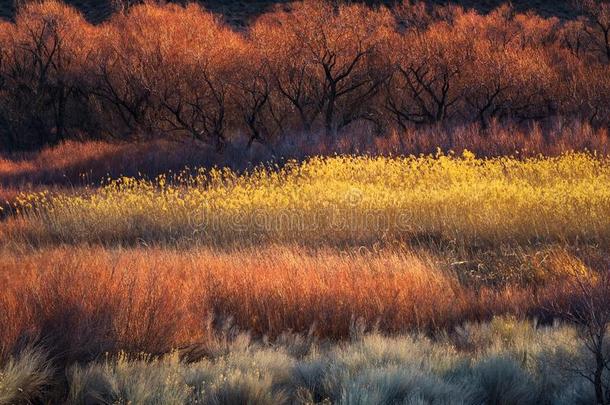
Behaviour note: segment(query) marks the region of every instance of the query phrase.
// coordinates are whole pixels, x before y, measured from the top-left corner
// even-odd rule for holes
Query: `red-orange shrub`
[[[313,252],[295,248],[266,247],[260,250],[226,251],[195,250],[177,251],[149,248],[130,250],[106,250],[92,247],[74,248],[57,247],[36,251],[26,249],[4,250],[0,258],[0,280],[4,288],[0,298],[0,359],[19,346],[34,341],[48,346],[57,358],[68,361],[89,359],[108,351],[161,353],[176,348],[206,343],[216,328],[222,328],[228,319],[238,329],[273,338],[287,331],[306,333],[312,328],[315,334],[324,338],[346,338],[357,322],[390,333],[412,330],[434,331],[438,328],[445,329],[469,321],[486,320],[494,315],[511,314],[521,316],[543,314],[545,309],[535,297],[549,296],[545,289],[550,276],[559,272],[540,265],[541,274],[530,284],[508,282],[494,286],[487,283],[460,282],[453,272],[440,269],[434,260],[399,251],[386,251],[382,253],[342,253],[322,250]],[[561,285],[550,282],[548,291],[555,291]]]
[[[55,0],[27,4],[20,9],[14,23],[3,23],[0,38],[0,139],[3,149],[36,149],[68,139],[188,137],[213,145],[219,150],[245,136],[247,148],[257,141],[272,149],[278,143],[324,133],[329,140],[365,127],[372,137],[430,124],[462,125],[477,121],[487,127],[491,121],[544,122],[560,117],[606,128],[610,122],[608,39],[608,2],[595,0],[585,2],[580,20],[565,22],[532,14],[520,14],[505,5],[486,15],[453,6],[431,8],[407,2],[390,9],[310,0],[265,14],[245,30],[235,31],[223,23],[221,19],[193,4],[184,7],[143,2],[99,25],[91,25],[72,9]]]

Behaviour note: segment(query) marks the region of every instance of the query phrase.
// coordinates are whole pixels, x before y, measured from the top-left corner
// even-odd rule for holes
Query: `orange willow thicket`
[[[3,149],[33,148],[77,138],[189,137],[205,141],[219,150],[238,136],[267,145],[313,132],[327,139],[362,131],[370,137],[437,123],[448,124],[478,122],[484,129],[497,120],[531,121],[562,117],[606,128],[610,121],[610,47],[607,31],[610,26],[610,4],[605,0],[584,1],[583,19],[568,21],[516,13],[506,5],[486,15],[452,6],[428,10],[420,4],[402,3],[391,9],[383,7],[372,9],[360,4],[337,4],[316,0],[293,4],[290,11],[268,12],[240,33],[225,25],[220,18],[193,4],[187,6],[144,4],[115,15],[101,25],[91,25],[72,8],[53,0],[42,2],[29,2],[20,8],[14,23],[0,23],[0,141]]]
[[[161,353],[174,348],[206,343],[214,327],[222,327],[228,318],[241,330],[274,337],[288,331],[306,333],[313,327],[315,334],[325,338],[345,338],[359,321],[370,327],[376,325],[382,332],[395,332],[420,328],[441,328],[469,320],[486,319],[489,315],[506,313],[523,314],[533,308],[532,293],[527,287],[508,287],[494,291],[484,287],[477,292],[461,285],[453,275],[438,268],[433,259],[399,251],[363,254],[342,254],[328,250],[309,252],[298,248],[272,247],[258,251],[250,250],[224,252],[207,250],[175,251],[159,249],[107,250],[100,248],[55,248],[26,252],[4,250],[0,256],[0,277],[3,287],[0,303],[0,359],[27,342],[37,341],[56,351],[53,355],[70,360],[87,360],[107,351],[125,350],[131,352]]]

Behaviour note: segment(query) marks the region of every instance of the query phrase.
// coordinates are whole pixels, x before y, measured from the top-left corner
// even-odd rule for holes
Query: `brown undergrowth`
[[[205,347],[212,335],[228,325],[255,335],[274,338],[285,332],[311,333],[321,338],[339,339],[348,337],[358,328],[373,328],[385,333],[446,330],[464,322],[486,320],[495,315],[511,314],[520,317],[544,314],[549,299],[570,292],[558,287],[564,278],[555,276],[572,274],[563,270],[562,263],[583,263],[563,250],[552,250],[532,256],[521,255],[533,275],[526,283],[508,279],[496,284],[458,274],[450,255],[440,256],[397,249],[380,253],[360,251],[344,252],[329,250],[308,251],[302,248],[274,247],[228,251],[197,249],[183,251],[152,248],[110,250],[97,247],[58,247],[33,251],[5,248],[0,257],[0,280],[4,286],[0,301],[0,354],[4,357],[35,341],[51,349],[54,356],[67,362],[90,360],[106,352],[163,353],[179,348]]]

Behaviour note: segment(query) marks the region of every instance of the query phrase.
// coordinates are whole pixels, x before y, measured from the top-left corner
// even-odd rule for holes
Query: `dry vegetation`
[[[2,276],[6,283],[2,304],[5,325],[15,325],[2,331],[3,355],[10,353],[23,331],[52,340],[54,350],[70,360],[92,359],[107,351],[119,351],[161,353],[180,347],[205,343],[213,333],[212,326],[220,327],[229,317],[238,328],[262,335],[277,336],[288,330],[306,334],[311,327],[316,336],[346,338],[357,320],[371,326],[376,322],[385,331],[398,331],[427,326],[455,323],[461,318],[479,319],[492,310],[461,286],[454,275],[440,270],[431,259],[420,258],[405,252],[339,254],[331,250],[312,253],[301,249],[276,247],[259,250],[250,249],[228,252],[201,250],[184,252],[155,249],[140,249],[121,251],[86,248],[75,249],[56,248],[24,253],[4,251],[2,257]],[[481,300],[494,301],[494,293]],[[500,306],[512,306],[510,302],[500,302]],[[515,301],[514,306],[528,306]]]
[[[63,396],[61,383],[52,370],[106,357],[109,364],[74,366],[68,373],[69,402],[87,403],[83,396],[108,395],[130,398],[140,394],[154,403],[164,403],[168,391],[180,388],[182,403],[193,401],[188,375],[194,373],[206,383],[219,384],[225,377],[238,379],[225,388],[228,398],[216,400],[229,405],[236,394],[254,400],[262,394],[261,404],[295,400],[310,403],[302,394],[343,403],[341,399],[350,383],[339,378],[334,389],[309,379],[332,379],[332,370],[341,368],[343,355],[360,363],[351,378],[364,378],[366,368],[374,369],[389,360],[404,385],[409,368],[420,364],[394,351],[413,354],[408,345],[431,355],[430,372],[442,371],[446,360],[455,367],[457,358],[484,358],[498,351],[514,350],[516,362],[508,368],[517,374],[531,372],[540,383],[572,372],[539,355],[581,359],[583,373],[595,370],[586,346],[581,347],[571,331],[559,343],[569,347],[557,348],[548,341],[539,344],[534,336],[549,333],[556,336],[564,331],[536,331],[525,325],[526,334],[512,341],[523,329],[513,321],[492,323],[493,337],[486,337],[463,323],[490,319],[494,314],[509,314],[520,317],[565,312],[579,305],[570,283],[585,274],[587,279],[597,272],[569,253],[560,249],[520,255],[521,265],[533,273],[528,285],[499,273],[497,286],[478,280],[477,274],[470,280],[460,281],[447,256],[419,255],[395,248],[376,252],[355,251],[347,254],[331,250],[315,251],[282,247],[227,252],[214,250],[172,251],[161,249],[109,250],[86,247],[36,250],[3,250],[0,262],[0,274],[5,286],[0,304],[3,324],[0,340],[4,358],[18,352],[24,364],[8,362],[0,381],[0,393],[11,399],[40,393]],[[328,350],[326,339],[354,339],[370,328],[384,333],[438,331],[437,339],[447,339],[441,330],[452,330],[450,342],[430,344],[424,337],[389,339],[374,336],[363,340],[374,346],[362,350],[380,360],[360,356],[358,346],[339,349],[340,359],[327,358],[316,373],[306,364],[317,359],[316,341]],[[535,402],[540,394],[560,401],[564,396],[583,395],[591,397],[592,386],[578,379],[564,391],[554,391],[545,386],[524,388],[518,395]],[[247,340],[237,337],[237,347],[232,343],[238,330],[248,330],[257,338],[265,335],[274,342],[267,361],[260,360]],[[142,352],[157,355],[174,352],[166,364],[184,369],[155,376],[166,361],[150,357],[131,362]],[[241,376],[214,369],[235,356],[245,356]],[[286,385],[264,376],[286,366],[282,374],[298,380]],[[214,390],[196,393],[206,401],[214,401]],[[141,370],[120,377],[112,375],[134,367]],[[481,371],[483,380],[496,378],[491,370]],[[244,393],[240,387],[242,378],[252,379]],[[375,390],[385,390],[382,380],[372,383]],[[286,357],[285,350],[291,351],[298,361]],[[125,352],[115,363],[113,354]],[[30,353],[33,344],[43,348]],[[423,389],[421,380],[412,389]],[[20,394],[15,387],[29,388]],[[478,403],[465,396],[465,403]],[[165,381],[154,388],[157,378]],[[536,372],[533,366],[546,368]],[[306,363],[292,370],[301,361]]]
[[[178,251],[155,248],[117,249],[90,248],[4,249],[0,263],[1,276],[5,287],[1,301],[3,329],[0,336],[0,353],[4,358],[24,344],[42,341],[53,353],[56,361],[92,360],[107,352],[128,351],[160,354],[179,348],[205,351],[209,339],[228,324],[256,335],[274,338],[288,331],[332,339],[348,338],[355,327],[374,328],[387,333],[449,329],[464,322],[485,320],[494,315],[541,316],[553,310],[547,300],[570,294],[562,289],[581,272],[589,277],[599,270],[599,262],[593,270],[586,266],[596,254],[570,253],[560,248],[537,251],[514,251],[495,257],[473,254],[468,257],[471,266],[456,262],[456,252],[414,252],[402,247],[389,247],[375,252],[360,248],[349,252],[326,249],[311,251],[302,248],[277,246],[260,249],[241,249],[228,252],[208,249]]]
[[[486,14],[453,6],[433,7],[405,2],[390,8],[312,0],[269,11],[238,31],[196,4],[181,6],[147,2],[127,7],[95,26],[70,7],[56,1],[24,2],[13,21],[0,24],[0,403],[135,404],[317,404],[610,404],[610,166],[608,132],[610,121],[610,2],[597,0],[579,2],[580,18],[565,20],[518,12],[505,5]]]
[[[319,0],[293,4],[288,11],[266,12],[245,30],[237,31],[222,23],[221,19],[193,4],[187,6],[146,4],[134,6],[99,25],[91,25],[71,7],[55,1],[26,3],[19,11],[13,23],[2,23],[0,31],[0,135],[2,149],[34,149],[72,139],[192,138],[221,150],[243,138],[247,147],[257,142],[273,150],[276,144],[315,142],[321,137],[328,143],[358,132],[371,139],[441,124],[449,127],[478,123],[484,131],[498,121],[526,125],[536,122],[547,128],[553,120],[588,123],[596,129],[608,128],[609,118],[610,5],[604,0],[582,0],[582,18],[568,21],[518,13],[506,5],[484,15],[454,6],[428,9],[421,4],[402,3],[392,8],[370,8],[361,4],[333,4]],[[587,144],[582,138],[572,148]]]
[[[487,403],[532,404],[549,403],[566,404],[595,402],[595,395],[583,380],[576,380],[560,365],[571,361],[573,365],[589,359],[577,342],[575,330],[568,328],[534,328],[532,324],[506,318],[496,319],[487,325],[466,324],[455,338],[444,338],[432,341],[420,335],[411,335],[395,338],[375,334],[363,335],[356,333],[352,342],[333,346],[287,334],[279,344],[268,344],[252,341],[247,335],[223,336],[204,359],[184,360],[176,353],[161,357],[122,355],[86,365],[75,365],[66,372],[68,403],[130,403],[276,404],[293,403],[384,404],[397,402],[409,404],[476,404]],[[27,350],[4,370],[12,377],[24,380],[33,375],[44,375],[45,358],[34,350]],[[4,398],[32,399],[8,385]],[[29,380],[29,387],[38,388],[49,379]],[[476,347],[477,351],[462,351],[455,347]]]
[[[454,393],[466,403],[478,403],[480,396],[499,395],[497,402],[514,395],[526,402],[543,398],[551,403],[594,397],[597,386],[605,399],[608,362],[606,331],[610,320],[610,282],[607,252],[608,158],[578,153],[518,160],[513,158],[478,159],[466,151],[462,156],[390,158],[352,157],[318,158],[236,174],[228,169],[199,170],[191,175],[162,176],[152,181],[124,177],[105,186],[20,196],[12,214],[3,222],[0,279],[4,286],[0,302],[0,354],[7,369],[1,382],[8,398],[46,397],[82,403],[99,396],[120,401],[232,403],[240,398],[263,403],[329,401],[351,404],[372,383],[371,403],[387,396],[386,379],[396,379],[399,398],[446,398],[447,392],[422,392],[427,383],[423,375],[408,383],[409,360],[399,360],[384,374],[365,358],[358,374],[335,375],[333,370],[344,365],[333,357],[311,376],[301,375],[312,366],[306,356],[318,356],[316,347],[358,357],[358,342],[344,348],[329,342],[357,340],[364,331],[400,336],[395,344],[429,345],[424,333],[435,339],[434,350],[448,350],[471,366],[461,372],[478,376],[467,384],[493,384],[485,389],[465,388],[446,374],[433,371],[425,377],[467,390]],[[532,370],[528,351],[515,362],[485,351],[485,344],[462,335],[466,323],[491,321],[496,315],[538,320],[541,324],[560,319],[572,325],[567,329],[551,329],[548,334],[582,333],[567,346],[531,362],[545,370]],[[269,361],[217,375],[231,356],[246,356],[231,344],[237,331],[245,331],[258,342],[242,350],[271,350]],[[495,386],[505,373],[527,382],[515,394]],[[546,379],[577,377],[574,384],[553,393]],[[375,335],[363,339],[384,345],[387,340]],[[67,381],[54,374],[53,369],[67,370]],[[279,368],[288,381],[268,373]],[[575,367],[558,366],[567,358]],[[370,372],[372,381],[358,382]],[[493,350],[506,350],[499,342]],[[517,326],[509,321],[508,332]]]
[[[78,195],[38,193],[18,196],[14,218],[6,223],[2,237],[37,245],[52,243],[100,243],[106,245],[131,245],[139,243],[198,244],[217,246],[295,243],[310,246],[331,245],[346,246],[370,245],[377,242],[405,241],[454,246],[489,247],[559,242],[574,243],[594,243],[609,246],[610,166],[607,159],[586,154],[567,154],[554,158],[535,158],[520,160],[513,158],[478,159],[466,150],[461,157],[450,156],[389,158],[355,157],[313,158],[303,163],[289,162],[283,167],[259,167],[242,175],[227,169],[197,170],[193,175],[185,172],[170,176],[163,175],[152,181],[123,177],[97,189],[90,189]]]

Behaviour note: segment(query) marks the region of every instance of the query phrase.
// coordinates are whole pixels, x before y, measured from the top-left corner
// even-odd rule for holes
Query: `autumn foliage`
[[[22,5],[14,21],[0,24],[0,145],[7,150],[34,149],[72,139],[192,138],[212,145],[219,151],[236,139],[244,139],[249,148],[255,141],[272,149],[276,142],[317,136],[330,139],[357,132],[378,138],[424,126],[476,123],[486,129],[495,122],[544,123],[559,118],[604,128],[610,123],[610,4],[604,0],[583,0],[581,17],[571,21],[517,13],[506,5],[486,15],[454,6],[430,8],[422,4],[405,2],[392,8],[372,8],[359,4],[342,4],[313,0],[266,13],[241,32],[231,28],[218,17],[193,4],[186,6],[143,3],[116,14],[100,25],[91,25],[72,8],[52,0]]]
[[[103,353],[120,351],[162,353],[178,348],[208,344],[214,333],[228,326],[260,336],[275,338],[286,332],[311,333],[323,338],[347,338],[354,327],[377,328],[386,333],[449,328],[467,321],[483,320],[493,315],[512,314],[522,316],[541,313],[545,309],[535,298],[551,295],[556,287],[547,275],[559,271],[544,263],[532,264],[545,274],[538,287],[507,282],[497,287],[486,285],[473,286],[459,281],[454,271],[440,268],[441,258],[397,250],[382,252],[362,250],[340,254],[330,249],[312,253],[296,247],[278,247],[228,252],[207,249],[180,251],[161,249],[106,250],[102,248],[52,248],[36,251],[3,251],[0,260],[0,278],[5,288],[0,300],[0,361],[29,343],[39,341],[56,351],[57,361],[92,360]],[[554,263],[558,253],[545,252],[544,257]]]

